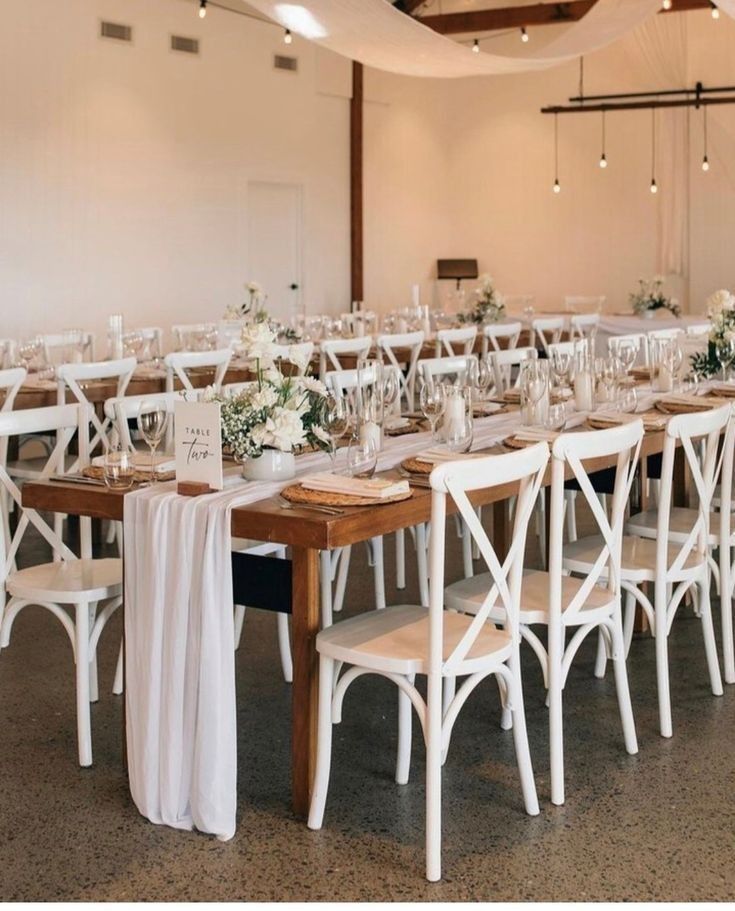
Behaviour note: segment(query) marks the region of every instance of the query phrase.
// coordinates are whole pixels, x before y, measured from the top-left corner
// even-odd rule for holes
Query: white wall
[[[340,310],[349,299],[349,209],[348,64],[297,39],[288,52],[299,55],[299,75],[274,71],[271,55],[285,50],[280,29],[214,9],[200,22],[194,4],[180,0],[3,0],[0,34],[0,308],[0,337],[78,325],[102,332],[109,313],[124,312],[129,326],[218,319],[227,305],[244,300],[243,283],[249,279],[245,212],[247,180],[272,180],[304,184],[304,294],[310,308]],[[100,18],[134,26],[133,47],[98,38]],[[201,38],[201,57],[193,58],[169,51],[169,33]]]

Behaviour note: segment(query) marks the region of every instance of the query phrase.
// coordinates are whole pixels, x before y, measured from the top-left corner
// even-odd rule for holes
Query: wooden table
[[[315,767],[318,669],[315,641],[320,623],[319,552],[353,544],[430,520],[431,492],[423,488],[412,488],[412,498],[401,502],[365,507],[346,508],[343,515],[333,517],[308,511],[284,511],[273,497],[232,510],[232,536],[290,545],[292,555],[292,605],[293,674],[292,697],[292,798],[295,815],[307,816],[311,784]],[[28,482],[22,488],[23,505],[37,509],[117,520],[122,520],[124,494],[98,486],[50,482]],[[509,539],[508,498],[518,493],[516,484],[476,491],[471,498],[475,505],[502,504],[494,508],[492,538],[500,556],[506,551]],[[642,457],[662,452],[664,433],[646,433],[642,448]],[[585,463],[589,472],[613,467],[616,459],[596,459]],[[677,479],[678,497],[684,494]],[[544,482],[550,484],[550,470]]]

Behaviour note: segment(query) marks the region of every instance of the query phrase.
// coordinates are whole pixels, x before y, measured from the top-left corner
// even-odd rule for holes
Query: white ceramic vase
[[[260,457],[247,459],[242,466],[242,474],[245,479],[252,481],[288,480],[295,476],[295,458],[293,452],[284,452],[274,449],[264,449]]]

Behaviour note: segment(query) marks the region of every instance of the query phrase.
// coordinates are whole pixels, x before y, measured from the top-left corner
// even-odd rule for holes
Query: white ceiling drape
[[[541,49],[516,56],[472,52],[470,47],[435,32],[393,7],[389,0],[303,0],[299,3],[280,0],[247,0],[248,4],[292,31],[342,55],[371,67],[404,75],[441,78],[510,74],[545,69],[599,49],[613,42],[658,12],[662,0],[599,0],[581,20],[570,25],[565,32]],[[720,5],[727,3],[735,7],[735,0],[718,0]]]

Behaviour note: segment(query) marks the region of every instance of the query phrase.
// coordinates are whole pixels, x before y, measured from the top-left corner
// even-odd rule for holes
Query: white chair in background
[[[376,338],[377,355],[386,357],[389,363],[396,369],[399,382],[400,397],[405,401],[407,410],[412,412],[415,408],[415,387],[419,360],[426,336],[422,330],[408,333],[382,334]],[[406,351],[408,356],[405,362],[405,375],[396,353],[397,349]]]
[[[194,390],[193,385],[187,371],[197,369],[214,368],[215,372],[211,385],[218,391],[221,387],[228,369],[232,356],[232,349],[226,348],[217,350],[186,352],[181,351],[167,354],[164,359],[164,363],[166,370],[166,391],[174,391],[176,377],[181,383],[183,388],[187,390]]]
[[[466,356],[472,353],[478,330],[476,325],[466,327],[439,329],[435,334],[436,347],[435,354],[436,358],[444,356],[456,356],[462,354]]]
[[[648,331],[647,334],[649,342],[653,340],[674,340],[685,334],[681,328],[675,327],[671,328],[667,328]]]
[[[711,323],[707,322],[694,324],[686,326],[685,331],[686,335],[693,336],[709,335],[711,328]]]
[[[12,411],[17,393],[25,380],[27,375],[25,368],[18,367],[0,370],[0,413]],[[10,509],[14,504],[3,487],[0,491],[0,517],[4,526],[7,540],[10,536],[9,521]],[[0,464],[1,468],[7,468],[8,442],[7,437],[0,437]]]
[[[558,343],[566,327],[566,317],[539,317],[531,320],[531,338],[529,344],[535,347],[537,335],[541,343],[542,348],[548,355],[548,345],[554,343]]]
[[[90,702],[98,699],[96,651],[99,639],[106,622],[122,602],[123,577],[121,559],[92,559],[91,518],[80,518],[81,556],[77,557],[35,509],[23,508],[20,489],[0,465],[0,485],[15,504],[20,516],[14,536],[8,540],[5,526],[0,527],[0,648],[8,647],[13,624],[19,612],[28,605],[39,605],[50,611],[62,624],[71,641],[76,667],[77,738],[80,766],[92,765]],[[88,454],[89,407],[84,405],[70,404],[0,414],[0,438],[6,439],[30,433],[57,434],[57,442],[40,475],[42,479],[64,472],[64,458],[71,439],[76,435],[79,443],[79,462],[86,465]],[[25,533],[31,526],[53,550],[56,561],[14,571],[14,560]]]
[[[313,830],[322,826],[330,774],[332,725],[340,722],[346,690],[356,678],[372,673],[387,678],[399,687],[399,747],[396,782],[407,783],[410,766],[412,705],[420,718],[426,749],[426,876],[431,882],[441,878],[441,766],[448,750],[453,726],[466,699],[481,681],[494,674],[510,713],[525,807],[530,816],[539,812],[525,723],[519,650],[519,612],[525,540],[532,508],[548,461],[548,447],[544,442],[516,453],[441,465],[431,473],[432,500],[430,556],[430,608],[402,605],[360,615],[320,631],[315,644],[320,657],[317,759],[308,825]],[[475,617],[444,609],[445,533],[448,497],[461,514],[479,548],[490,573]],[[512,541],[507,557],[500,562],[466,494],[491,486],[519,482],[519,492]],[[416,674],[427,676],[426,700],[414,684]],[[489,620],[492,611],[502,615],[503,628],[496,628]],[[458,677],[466,678],[455,693],[455,683]]]
[[[132,331],[139,334],[142,338],[143,342],[143,350],[139,359],[142,361],[162,357],[163,353],[163,329],[159,327],[143,327]]]
[[[357,338],[347,339],[327,339],[320,342],[319,348],[320,354],[319,377],[323,382],[328,371],[345,369],[339,357],[367,358],[372,346],[372,339],[369,335]]]
[[[10,369],[13,365],[14,353],[15,345],[15,341],[11,339],[4,339],[0,338],[0,369]]]
[[[221,349],[228,348],[235,349],[240,343],[245,320],[220,320],[217,326],[216,348]]]
[[[549,344],[547,352],[550,361],[552,360],[555,354],[564,354],[574,356],[585,351],[587,339],[583,338],[578,338],[573,340],[558,342]]]
[[[430,387],[436,382],[449,382],[461,384],[465,381],[468,368],[468,360],[475,355],[453,355],[419,360],[417,364],[417,371],[421,380]]]
[[[356,337],[369,336],[373,334],[378,324],[378,317],[375,311],[368,310],[364,311],[345,312],[340,314],[340,319],[346,332]]]
[[[579,315],[599,315],[603,310],[606,300],[604,295],[593,296],[573,295],[568,295],[564,297],[564,309],[568,312]]]
[[[600,317],[599,313],[584,313],[572,315],[569,320],[570,334],[570,340],[590,340],[594,345],[594,340],[600,324]]]
[[[74,352],[70,352],[70,335],[66,332],[41,335],[43,346],[43,354],[46,363],[51,364],[63,363],[70,360],[93,361],[95,352],[94,350],[95,342],[94,334],[86,331],[80,331],[77,341],[77,348]]]
[[[625,614],[625,633],[626,651],[630,646],[636,602],[643,608],[655,640],[660,727],[662,737],[673,736],[669,684],[668,637],[677,610],[688,590],[696,590],[711,688],[714,695],[723,695],[710,603],[708,557],[708,535],[711,503],[716,477],[716,467],[719,438],[730,417],[730,405],[702,413],[673,416],[669,420],[665,431],[658,508],[631,517],[627,523],[622,543],[621,576],[623,589],[626,593]],[[695,520],[690,527],[672,536],[672,507],[674,458],[677,445],[681,447],[699,498]],[[586,537],[568,546],[564,559],[564,569],[582,574],[589,573],[595,564],[598,540]],[[595,675],[603,677],[606,659],[605,651],[599,648]],[[643,584],[654,583],[654,604],[643,590]]]
[[[617,356],[622,348],[631,348],[635,350],[636,354],[634,362],[634,366],[648,366],[650,362],[648,340],[648,336],[643,333],[633,333],[619,336],[611,336],[608,340],[608,349],[610,354]]]
[[[511,388],[517,388],[520,380],[520,365],[527,359],[536,357],[536,349],[532,347],[522,347],[518,348],[507,349],[489,353],[489,358],[493,374],[493,380],[495,388],[495,393],[499,396]]]
[[[502,348],[498,342],[501,338],[506,341],[505,349],[513,349],[517,347],[520,336],[523,326],[521,322],[499,322],[485,325],[482,330],[482,355],[486,356],[490,348],[494,351],[498,351]]]
[[[176,324],[171,327],[174,343],[174,349],[178,352],[193,352],[212,351],[217,349],[218,327],[216,323],[199,323],[197,324]]]

